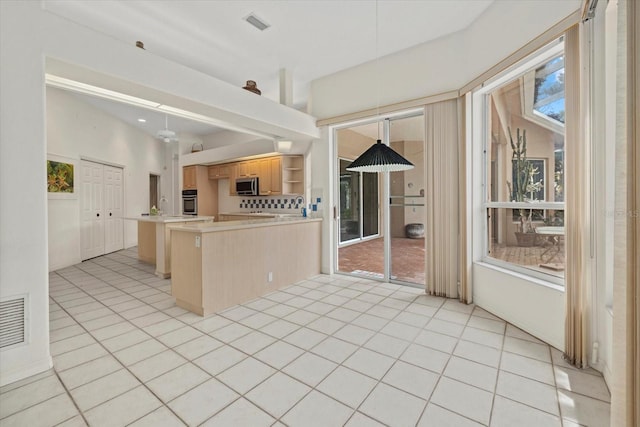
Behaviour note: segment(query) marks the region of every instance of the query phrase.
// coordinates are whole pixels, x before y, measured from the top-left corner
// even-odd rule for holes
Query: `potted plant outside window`
[[[514,142],[510,128],[508,128],[510,143],[512,150],[513,184],[507,181],[507,185],[514,202],[529,202],[535,200],[535,195],[543,186],[542,179],[536,182],[534,178],[537,174],[538,170],[527,158],[527,149],[526,130],[517,129],[516,134],[516,141]],[[527,209],[520,208],[518,229],[515,233],[516,239],[518,246],[523,246],[527,247],[535,245],[536,238],[535,229],[532,224],[533,208]]]

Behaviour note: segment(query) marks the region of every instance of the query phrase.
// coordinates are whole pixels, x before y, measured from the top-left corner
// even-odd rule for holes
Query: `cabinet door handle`
[[[110,218],[112,215],[111,211],[109,214]]]
[[[101,216],[99,215],[101,214],[97,213],[97,217]]]

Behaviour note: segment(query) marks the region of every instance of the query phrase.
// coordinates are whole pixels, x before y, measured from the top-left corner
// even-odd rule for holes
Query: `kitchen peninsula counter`
[[[322,218],[280,217],[275,218],[174,225],[170,226],[171,242],[172,295],[176,298],[177,305],[200,315],[206,316],[234,305],[243,303],[320,273],[321,255],[321,234]]]
[[[214,216],[174,216],[154,215],[152,216],[126,217],[125,219],[138,221],[138,258],[145,262],[151,263],[156,265],[156,269],[155,274],[160,277],[167,278],[171,276],[170,261],[170,234],[167,225],[174,225],[190,223],[206,223],[213,222]]]

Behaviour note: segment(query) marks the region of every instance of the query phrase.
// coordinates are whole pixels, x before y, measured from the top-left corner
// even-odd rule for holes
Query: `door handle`
[[[112,215],[111,211],[109,214],[110,218]]]
[[[97,217],[101,216],[99,215],[101,214],[97,213]]]

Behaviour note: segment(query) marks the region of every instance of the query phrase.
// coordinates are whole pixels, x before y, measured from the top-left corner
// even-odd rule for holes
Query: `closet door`
[[[94,162],[83,160],[81,164],[82,175],[80,200],[81,212],[81,259],[84,260],[123,249],[123,169]]]
[[[122,183],[123,173],[123,169],[105,165],[104,168],[104,201],[105,235],[105,244],[104,253],[108,253],[123,249],[123,187]]]
[[[96,163],[82,160],[81,165],[82,174],[81,189],[81,259],[84,260],[104,254],[104,224],[103,201],[103,165]]]

